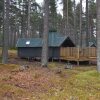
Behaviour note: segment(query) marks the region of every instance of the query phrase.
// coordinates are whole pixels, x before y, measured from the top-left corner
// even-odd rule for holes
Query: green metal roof
[[[90,41],[89,43],[89,47],[96,47],[97,45],[96,46],[96,41],[94,40],[95,41]]]
[[[42,39],[40,38],[32,38],[28,39],[24,38],[19,38],[17,42],[16,47],[41,47],[42,45]],[[29,44],[26,43],[29,42]]]
[[[16,47],[42,47],[43,42],[42,39],[43,38],[31,38],[29,39],[25,38],[22,38],[18,39]],[[58,33],[54,32],[50,32],[49,35],[48,40],[50,41],[48,43],[49,47],[57,47],[61,46],[61,44],[68,38],[66,37],[65,37]]]

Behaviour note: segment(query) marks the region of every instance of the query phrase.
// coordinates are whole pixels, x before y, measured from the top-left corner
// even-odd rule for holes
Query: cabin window
[[[26,45],[30,45],[30,41],[26,41]]]

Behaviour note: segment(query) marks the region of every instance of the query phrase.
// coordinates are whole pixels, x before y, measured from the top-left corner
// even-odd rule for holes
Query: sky
[[[61,2],[61,0],[59,0],[59,1],[57,4],[57,11],[58,13],[62,13],[62,5],[60,4],[58,3]],[[37,3],[42,4],[44,0],[36,0]]]
[[[62,1],[60,0],[59,0],[57,4],[57,12],[62,14],[62,10],[63,8],[62,4],[58,4]],[[36,0],[37,3],[42,4],[44,0]],[[83,9],[85,9],[85,1],[87,0],[83,0]],[[76,0],[76,4],[77,3],[81,0]]]

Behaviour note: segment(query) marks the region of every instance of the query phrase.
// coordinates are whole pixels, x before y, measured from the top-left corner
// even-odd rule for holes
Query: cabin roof
[[[94,42],[89,42],[89,47],[96,47],[96,42],[92,41]]]
[[[17,45],[15,46],[20,47],[41,47],[42,45],[42,39],[40,38],[32,38],[28,39],[24,38],[20,38],[19,40],[18,38]]]
[[[21,38],[19,39],[18,39],[16,47],[42,47],[43,42],[42,38],[31,38],[29,39],[25,38]],[[48,40],[49,40],[48,44],[49,42],[49,47],[60,47],[66,39],[69,39],[69,37],[62,36],[62,35],[56,32],[57,33],[53,32],[50,32],[49,35]],[[70,38],[70,40],[71,40],[71,39]]]

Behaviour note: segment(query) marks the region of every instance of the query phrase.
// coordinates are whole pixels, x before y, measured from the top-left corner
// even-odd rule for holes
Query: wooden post
[[[80,53],[80,48],[78,46],[77,51],[77,58],[78,62],[77,60],[77,64],[79,67],[79,63]]]
[[[59,57],[59,63],[61,63],[61,59]]]
[[[91,61],[89,59],[89,65],[91,65]]]
[[[28,56],[28,61],[30,61],[30,58]]]
[[[53,61],[53,56],[52,58],[52,63]]]
[[[79,61],[77,61],[77,66],[79,66]]]

